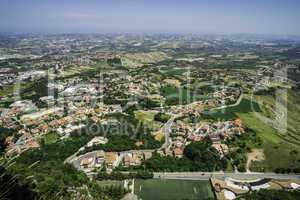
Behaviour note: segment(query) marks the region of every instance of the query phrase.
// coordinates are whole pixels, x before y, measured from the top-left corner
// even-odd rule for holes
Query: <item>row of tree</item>
[[[134,179],[149,179],[153,178],[153,173],[148,171],[140,171],[142,170],[135,172],[124,173],[115,171],[109,174],[105,172],[100,172],[97,174],[95,178],[98,180],[117,180]]]

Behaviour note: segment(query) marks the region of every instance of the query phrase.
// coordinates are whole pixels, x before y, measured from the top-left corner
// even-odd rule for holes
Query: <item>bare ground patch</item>
[[[265,160],[265,156],[263,150],[264,149],[252,149],[252,151],[251,152],[247,154],[247,164],[246,168],[247,172],[250,172],[250,166],[253,161],[261,161]]]

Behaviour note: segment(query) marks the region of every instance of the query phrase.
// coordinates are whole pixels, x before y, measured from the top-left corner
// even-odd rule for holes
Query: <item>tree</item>
[[[0,199],[21,200],[19,199],[26,200],[31,200],[38,199],[38,194],[29,189],[29,186],[26,184],[19,184],[20,180],[19,180],[4,168],[5,167],[0,166],[0,175],[1,173],[0,180],[0,184],[1,188],[0,189]]]
[[[154,116],[154,120],[159,121],[163,123],[165,123],[170,119],[170,115],[168,115],[160,112],[158,113]]]
[[[299,190],[291,191],[273,190],[270,190],[262,189],[261,190],[252,192],[240,197],[239,199],[252,200],[295,200],[299,199],[300,195],[300,191]]]
[[[223,168],[223,164],[221,159],[218,153],[212,148],[210,143],[207,141],[203,141],[199,142],[194,142],[187,146],[184,151],[184,155],[191,160],[197,165],[200,170],[205,171],[214,171],[219,170]]]

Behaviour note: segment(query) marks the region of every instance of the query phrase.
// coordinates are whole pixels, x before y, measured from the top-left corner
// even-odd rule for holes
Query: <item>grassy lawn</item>
[[[157,111],[149,111],[139,110],[134,112],[135,118],[140,121],[141,121],[146,124],[150,126],[148,127],[152,127],[154,124],[154,117],[156,113],[157,115]]]
[[[53,132],[54,133],[49,133],[44,136],[43,139],[46,145],[47,144],[51,144],[56,143],[59,139],[60,138],[58,134]]]
[[[281,140],[281,139],[274,129],[263,122],[257,118],[254,114],[255,113],[236,113],[237,117],[241,119],[246,126],[254,130],[266,143],[279,144]]]
[[[209,181],[198,181],[176,180],[168,180],[150,179],[148,180],[135,180],[135,184],[134,189],[136,194],[138,195],[139,199],[146,200],[181,200],[185,199],[194,200],[201,200],[214,199],[214,195],[211,188]]]
[[[136,110],[138,111],[134,111],[134,118],[141,122],[147,127],[151,129],[158,130],[161,125],[161,123],[157,121],[154,120],[154,116],[158,113],[158,111],[152,110],[146,110],[148,111],[142,110]]]

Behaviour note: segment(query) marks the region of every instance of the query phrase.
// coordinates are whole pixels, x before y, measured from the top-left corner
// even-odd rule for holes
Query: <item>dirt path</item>
[[[247,158],[247,163],[246,168],[247,172],[251,172],[250,170],[250,166],[252,161],[263,161],[265,159],[265,155],[264,154],[263,149],[253,149],[251,153],[248,153]]]

